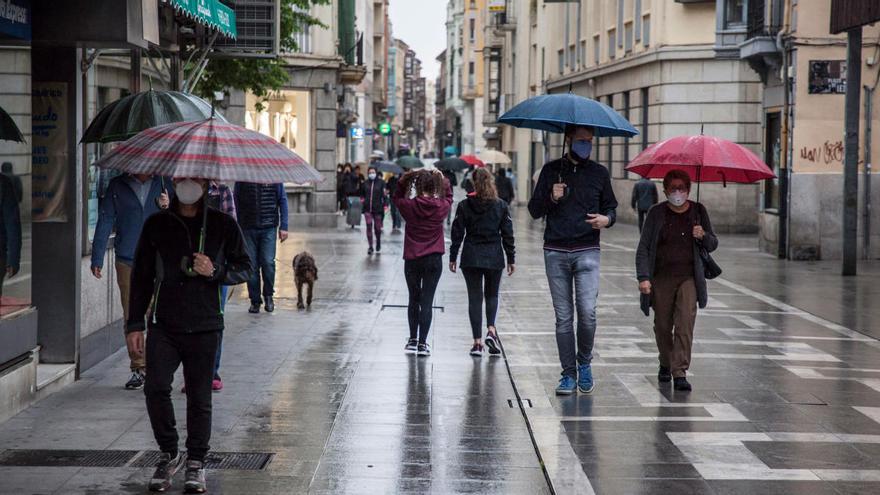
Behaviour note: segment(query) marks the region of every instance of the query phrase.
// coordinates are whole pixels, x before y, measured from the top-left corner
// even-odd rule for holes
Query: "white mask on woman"
[[[204,192],[202,185],[191,179],[186,179],[175,184],[175,192],[179,201],[185,205],[192,205],[198,202],[201,198]]]
[[[676,207],[680,207],[684,205],[688,199],[688,192],[678,191],[673,191],[675,192],[668,193],[667,196],[669,203]]]

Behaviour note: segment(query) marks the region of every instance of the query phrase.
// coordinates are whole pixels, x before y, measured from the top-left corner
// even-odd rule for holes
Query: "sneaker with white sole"
[[[405,352],[413,354],[417,352],[418,350],[418,340],[416,339],[409,339],[405,347]]]
[[[431,350],[429,344],[425,343],[419,343],[417,352],[418,356],[426,357],[431,355]]]
[[[185,480],[184,489],[184,493],[195,493],[197,494],[206,492],[206,471],[204,462],[195,460],[189,460],[186,464]]]
[[[490,331],[487,334],[485,341],[486,346],[491,357],[492,356],[500,356],[502,352],[500,347],[500,343],[496,333]]]
[[[482,357],[484,348],[482,344],[473,344],[473,345],[469,353],[472,356],[478,357]]]
[[[145,382],[145,373],[141,370],[134,370],[131,374],[130,378],[125,385],[125,389],[130,390],[139,390],[143,389]]]
[[[149,490],[155,492],[164,492],[171,488],[173,478],[177,472],[184,464],[184,456],[179,450],[176,454],[166,453],[161,454],[159,462],[149,483]]]

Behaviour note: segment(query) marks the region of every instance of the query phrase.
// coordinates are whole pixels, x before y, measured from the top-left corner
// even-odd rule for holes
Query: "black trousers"
[[[638,210],[638,224],[639,232],[641,233],[644,223],[648,213],[648,210]]]
[[[432,320],[433,302],[436,290],[442,271],[442,254],[432,254],[420,258],[405,261],[404,271],[409,293],[408,312],[408,319],[411,339],[418,338],[419,343],[426,343]]]
[[[212,384],[216,354],[220,341],[220,331],[187,334],[172,332],[161,329],[151,329],[146,342],[146,380],[144,388],[147,409],[155,438],[161,452],[174,452],[178,450],[178,436],[174,410],[171,398],[174,373],[182,363],[187,402],[187,435],[186,446],[188,458],[203,461],[209,449],[212,421]]]
[[[482,328],[481,315],[484,299],[487,326],[494,327],[498,308],[499,292],[503,269],[496,270],[480,268],[471,268],[461,267],[467,285],[469,306],[469,315],[473,338],[478,339],[482,337]]]

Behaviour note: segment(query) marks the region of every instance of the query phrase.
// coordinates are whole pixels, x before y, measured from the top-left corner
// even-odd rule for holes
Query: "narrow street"
[[[367,258],[361,229],[309,230],[296,233],[279,251],[279,308],[275,314],[249,315],[240,288],[229,307],[222,368],[225,390],[214,395],[213,449],[219,469],[208,470],[210,493],[487,493],[522,494],[551,493],[528,430],[530,426],[556,493],[875,493],[880,485],[880,373],[880,343],[854,330],[876,331],[876,322],[852,329],[782,301],[775,283],[754,274],[753,267],[782,263],[757,252],[747,237],[721,236],[724,279],[712,283],[710,308],[700,313],[691,377],[695,391],[682,395],[658,384],[651,321],[639,313],[632,268],[636,229],[622,224],[605,233],[595,371],[598,386],[593,394],[559,398],[553,394],[559,371],[553,332],[553,314],[542,266],[540,223],[530,222],[523,207],[517,214],[517,274],[503,282],[499,329],[529,424],[523,419],[503,358],[470,358],[465,286],[459,275],[444,273],[436,302],[432,357],[422,358],[403,354],[406,332],[406,291],[401,261],[402,235],[387,235],[382,254]],[[0,425],[0,493],[143,493],[152,468],[153,440],[141,393],[122,390],[128,362],[122,350],[69,386]],[[290,262],[302,249],[314,253],[321,269],[312,310],[297,312]],[[42,465],[15,465],[25,450],[83,450],[78,453],[42,453]],[[229,453],[266,453],[271,457],[229,469],[238,459]],[[179,426],[185,426],[184,395],[174,392]],[[787,270],[804,270],[821,283],[822,263]],[[832,301],[815,301],[835,318]]]

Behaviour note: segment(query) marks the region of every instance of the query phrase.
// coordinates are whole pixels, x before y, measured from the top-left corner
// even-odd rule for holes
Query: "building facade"
[[[458,147],[461,154],[477,154],[486,147],[486,123],[484,119],[484,31],[483,26],[488,6],[486,0],[450,0],[447,9],[447,36],[446,61],[448,81],[447,86],[447,95],[446,120],[454,120],[455,141],[460,143]]]

